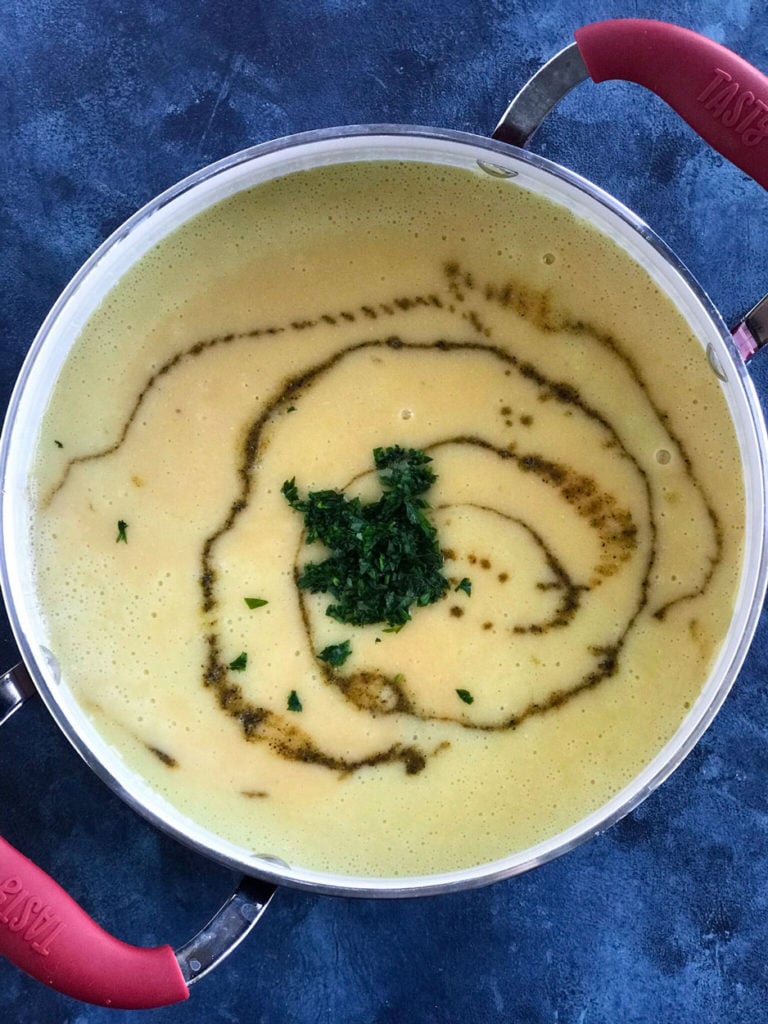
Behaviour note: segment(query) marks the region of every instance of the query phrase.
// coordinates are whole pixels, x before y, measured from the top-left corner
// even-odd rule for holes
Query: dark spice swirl
[[[580,578],[561,562],[553,543],[537,526],[535,509],[522,518],[480,502],[444,503],[439,512],[464,507],[500,517],[525,532],[547,569],[549,578],[538,585],[554,595],[551,613],[536,621],[518,621],[508,628],[500,643],[513,644],[521,638],[567,630],[580,614],[585,600],[634,559],[643,559],[635,578],[631,609],[619,626],[611,626],[589,647],[589,667],[511,714],[483,718],[475,701],[471,715],[464,707],[453,715],[438,714],[420,702],[403,677],[384,673],[375,665],[337,668],[315,657],[320,675],[344,700],[370,716],[397,715],[408,725],[402,732],[413,734],[413,720],[448,722],[457,729],[514,730],[530,717],[549,713],[615,675],[627,640],[643,612],[662,620],[679,603],[691,601],[706,590],[722,557],[722,528],[682,442],[655,401],[637,366],[613,336],[552,310],[548,296],[513,284],[479,286],[473,276],[454,263],[445,266],[445,293],[406,296],[248,331],[205,339],[174,355],[146,380],[112,445],[65,462],[60,480],[45,500],[49,503],[66,484],[73,466],[107,457],[121,449],[148,394],[160,380],[186,361],[199,359],[223,346],[292,332],[387,320],[432,308],[459,318],[468,329],[465,340],[414,341],[395,334],[348,343],[285,380],[245,427],[239,453],[237,490],[200,544],[198,583],[206,657],[200,680],[223,713],[236,721],[244,741],[264,743],[280,758],[317,765],[342,774],[398,761],[410,775],[422,771],[440,746],[430,750],[414,741],[390,743],[357,760],[330,753],[321,740],[297,723],[297,716],[268,709],[251,699],[229,669],[218,617],[222,581],[216,562],[216,546],[243,518],[259,485],[260,458],[265,449],[267,428],[348,360],[380,350],[395,360],[419,351],[438,361],[459,355],[491,362],[502,379],[514,374],[536,402],[550,402],[569,415],[588,421],[617,459],[635,474],[643,499],[638,508],[624,507],[607,486],[576,468],[520,442],[504,447],[478,433],[445,436],[424,446],[439,467],[440,454],[458,448],[487,455],[502,469],[534,479],[561,503],[565,513],[591,530],[600,553],[588,577]],[[585,398],[574,381],[554,378],[537,364],[516,354],[514,340],[496,341],[482,311],[493,306],[530,321],[543,335],[559,332],[573,336],[588,336],[621,362],[680,457],[688,480],[698,493],[711,534],[712,550],[700,572],[701,582],[673,600],[649,609],[651,581],[658,554],[659,496],[650,477],[619,426]],[[296,588],[307,644],[313,652],[317,649],[305,596]],[[530,430],[534,417],[528,413],[519,418],[521,425]],[[646,524],[647,540],[640,544],[639,524]],[[512,409],[504,405],[502,415],[511,423]],[[461,617],[464,607],[456,605],[449,614]],[[293,571],[299,572],[300,546]],[[350,475],[348,487],[362,475]]]

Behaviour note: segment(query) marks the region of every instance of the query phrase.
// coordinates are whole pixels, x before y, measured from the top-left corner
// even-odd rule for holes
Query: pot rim
[[[56,301],[37,334],[22,367],[10,401],[0,441],[0,528],[3,542],[0,554],[0,581],[15,639],[37,688],[54,719],[85,762],[114,792],[150,822],[200,853],[234,869],[296,888],[335,895],[391,897],[434,894],[479,886],[527,871],[575,848],[631,811],[679,766],[714,718],[740,669],[755,631],[768,581],[768,562],[766,558],[764,495],[768,489],[767,438],[759,403],[745,366],[716,308],[692,275],[652,229],[616,199],[581,176],[545,158],[481,136],[452,130],[403,125],[353,125],[300,133],[247,148],[196,171],[145,204],[104,241],[77,272]],[[238,167],[276,155],[295,154],[301,148],[348,140],[361,146],[376,141],[392,149],[400,138],[407,147],[415,140],[449,146],[454,151],[475,151],[475,160],[484,171],[512,177],[529,169],[554,180],[560,189],[573,190],[633,231],[632,236],[663,263],[671,281],[691,296],[719,349],[714,358],[726,363],[728,377],[738,381],[746,429],[751,430],[753,466],[744,465],[748,529],[757,532],[746,545],[740,593],[742,623],[723,668],[723,651],[735,630],[736,610],[722,650],[697,701],[677,730],[648,766],[608,802],[569,828],[525,850],[479,866],[424,876],[377,878],[338,875],[295,868],[267,855],[254,856],[195,826],[196,836],[147,803],[150,788],[125,768],[120,773],[106,762],[95,730],[78,721],[64,705],[54,658],[26,632],[22,590],[15,564],[19,536],[18,487],[8,486],[15,456],[14,440],[20,409],[46,340],[65,309],[75,302],[82,285],[116,247],[153,216],[209,180]],[[751,549],[759,554],[754,565],[747,556]],[[477,150],[492,157],[485,165]],[[200,840],[203,833],[214,841]],[[176,819],[190,821],[176,812]]]

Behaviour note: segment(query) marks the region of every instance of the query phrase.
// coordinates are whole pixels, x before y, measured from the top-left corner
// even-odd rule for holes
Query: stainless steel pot
[[[757,624],[768,580],[765,536],[768,439],[745,362],[768,337],[768,298],[759,303],[732,335],[701,288],[659,238],[624,206],[576,174],[521,149],[555,101],[583,78],[624,77],[655,89],[727,156],[768,188],[768,79],[734,55],[690,32],[654,22],[622,21],[591,26],[577,33],[577,40],[542,69],[510,105],[491,139],[412,126],[366,126],[307,133],[248,149],[197,172],[144,207],[99,248],[65,289],[35,339],[10,403],[0,447],[2,483],[2,586],[23,662],[0,679],[0,718],[7,718],[32,692],[38,692],[72,745],[101,778],[142,815],[196,850],[244,873],[243,884],[211,923],[182,949],[136,950],[106,936],[48,877],[0,839],[0,952],[41,980],[80,999],[128,1008],[160,1005],[187,997],[188,985],[207,972],[241,940],[267,905],[277,883],[329,894],[399,896],[436,893],[475,886],[523,872],[565,852],[624,816],[676,768],[711,722],[738,673]],[[250,853],[201,828],[169,805],[132,773],[98,734],[59,675],[54,657],[42,646],[29,549],[28,508],[22,499],[34,454],[39,416],[75,337],[116,279],[162,238],[187,219],[237,191],[297,170],[332,163],[384,159],[448,164],[506,178],[567,208],[609,236],[639,262],[691,325],[723,387],[742,451],[747,505],[744,569],[730,630],[700,697],[674,736],[648,767],[603,807],[569,829],[529,849],[466,870],[415,878],[361,878],[321,874]]]

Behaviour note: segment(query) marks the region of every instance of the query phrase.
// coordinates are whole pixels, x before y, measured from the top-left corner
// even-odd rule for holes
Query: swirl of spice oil
[[[498,360],[504,368],[518,374],[550,397],[580,412],[596,423],[641,479],[645,497],[650,540],[635,608],[622,633],[609,642],[590,649],[595,665],[568,686],[554,690],[543,699],[532,702],[516,714],[492,723],[476,723],[463,716],[434,715],[419,707],[400,675],[388,675],[372,668],[348,673],[336,670],[315,657],[318,672],[356,708],[374,715],[399,714],[423,721],[438,721],[486,731],[513,730],[528,718],[561,707],[570,698],[616,674],[619,654],[648,599],[648,583],[655,556],[655,529],[651,508],[650,482],[645,471],[620,440],[607,420],[587,403],[573,387],[531,372],[531,368],[505,349],[483,342],[469,341],[405,342],[398,338],[362,342],[348,346],[287,383],[251,427],[245,445],[241,473],[243,490],[219,529],[205,544],[202,578],[205,582],[207,611],[215,608],[215,572],[210,558],[217,540],[231,528],[248,504],[265,428],[277,409],[296,400],[303,391],[353,353],[384,347],[392,351],[473,352]],[[472,507],[500,515],[522,527],[542,553],[563,595],[553,615],[542,623],[519,624],[511,628],[511,634],[539,634],[566,627],[580,610],[582,594],[595,587],[633,554],[637,546],[637,527],[629,511],[618,506],[612,497],[599,489],[591,479],[536,453],[521,454],[498,446],[479,436],[459,435],[433,442],[425,449],[432,454],[452,444],[484,451],[524,473],[531,473],[558,492],[561,499],[598,531],[603,553],[588,585],[575,583],[541,535],[530,524],[494,509],[478,505]],[[226,667],[220,654],[218,636],[209,634],[210,651],[217,651],[208,663],[217,683],[225,678]],[[299,602],[308,648],[314,650],[306,598],[299,590]],[[298,579],[301,539],[295,554],[294,573]],[[358,473],[347,482],[348,487],[367,473]],[[316,752],[311,759],[320,762]]]
[[[503,348],[483,342],[467,341],[406,342],[399,338],[360,341],[346,347],[285,382],[248,429],[242,448],[239,468],[240,490],[218,528],[205,539],[202,548],[199,578],[203,611],[207,618],[207,662],[203,676],[204,685],[214,690],[220,708],[239,722],[244,737],[249,741],[266,742],[279,756],[349,773],[373,764],[402,761],[410,774],[423,770],[430,754],[416,747],[395,744],[356,761],[328,754],[311,736],[283,715],[251,703],[229,673],[217,627],[218,575],[213,560],[217,542],[234,528],[253,496],[260,455],[266,445],[264,434],[277,411],[298,400],[316,381],[353,354],[368,350],[455,352],[476,353],[499,361],[506,369],[519,374],[552,399],[574,408],[597,424],[631,464],[642,481],[651,537],[635,610],[622,633],[611,642],[591,649],[597,664],[574,682],[499,723],[472,725],[459,718],[434,716],[418,709],[397,679],[366,671],[347,677],[321,665],[324,678],[361,710],[402,714],[424,721],[433,719],[488,731],[512,730],[531,716],[544,714],[617,673],[619,654],[634,623],[647,604],[649,579],[655,557],[655,532],[650,485],[646,472],[620,441],[613,427],[600,412],[587,404],[573,386],[546,378]],[[452,444],[476,446],[514,464],[523,472],[529,472],[567,497],[575,482],[583,484],[569,500],[576,512],[594,520],[604,513],[605,524],[601,536],[616,549],[607,553],[604,571],[608,576],[610,561],[629,557],[637,544],[637,529],[628,511],[611,506],[612,497],[602,494],[598,499],[601,508],[594,509],[595,485],[584,491],[585,478],[537,454],[520,455],[495,447],[480,437],[447,438],[431,447]],[[577,586],[569,579],[568,611],[557,617],[557,626],[565,625],[578,610]],[[589,499],[580,507],[578,494]]]
[[[539,552],[551,575],[550,582],[538,586],[559,592],[560,597],[553,611],[545,619],[508,626],[510,638],[525,635],[541,636],[569,626],[580,610],[583,595],[596,588],[632,556],[637,546],[637,527],[630,512],[620,507],[611,495],[599,489],[592,479],[554,461],[532,454],[520,454],[512,449],[499,447],[480,437],[460,435],[429,444],[425,450],[436,455],[443,449],[450,446],[486,451],[502,462],[515,466],[519,472],[536,475],[541,482],[557,491],[572,513],[582,517],[597,534],[600,542],[601,556],[588,583],[576,582],[543,536],[528,521],[493,507],[473,502],[444,503],[435,507],[434,513],[467,509],[488,513],[522,529]],[[329,684],[335,686],[355,707],[377,714],[403,713],[424,721],[451,722],[468,729],[496,731],[514,728],[527,718],[561,705],[581,691],[592,687],[615,672],[618,666],[618,656],[636,619],[647,603],[648,578],[656,555],[651,543],[635,611],[618,637],[603,645],[594,644],[588,649],[596,664],[569,687],[552,691],[545,700],[534,702],[516,714],[491,723],[468,719],[466,715],[437,715],[419,706],[407,689],[407,681],[402,673],[386,674],[378,670],[365,668],[350,672],[334,668],[315,656],[317,669]],[[313,651],[312,628],[306,592],[297,587],[300,611],[309,649]],[[298,582],[300,570],[299,564],[306,531],[303,531],[294,557],[294,579]],[[351,479],[344,490],[371,473],[365,471]],[[646,474],[635,465],[646,485]]]
[[[481,336],[490,337],[491,331],[485,326],[479,313],[468,300],[479,298],[482,303],[493,304],[531,322],[545,334],[559,332],[575,337],[589,337],[622,363],[632,380],[642,392],[653,414],[679,452],[683,468],[689,482],[700,495],[713,533],[715,548],[701,585],[662,604],[653,611],[654,619],[663,620],[672,608],[693,600],[705,592],[722,558],[724,543],[722,525],[701,483],[696,477],[691,459],[682,440],[671,425],[669,417],[657,404],[636,362],[613,334],[553,309],[547,291],[539,291],[508,281],[500,285],[489,283],[480,285],[472,273],[453,260],[444,266],[449,294],[453,300],[453,307]],[[535,379],[537,370],[530,366],[530,373]]]
[[[204,686],[214,691],[219,708],[238,722],[247,742],[266,742],[276,754],[286,759],[316,764],[345,774],[366,767],[400,761],[410,775],[425,768],[429,754],[415,746],[396,743],[359,760],[346,759],[325,752],[313,737],[283,716],[249,701],[232,677],[222,656],[215,618],[217,575],[211,558],[217,541],[232,529],[249,502],[264,428],[277,408],[294,400],[320,376],[353,352],[383,346],[395,351],[404,348],[484,352],[498,358],[547,397],[579,410],[603,429],[639,473],[645,493],[651,541],[635,610],[623,630],[611,643],[593,649],[596,665],[568,687],[559,689],[500,723],[476,725],[462,718],[443,718],[418,711],[396,680],[345,680],[326,665],[321,665],[324,677],[358,707],[407,714],[423,720],[434,719],[489,731],[514,729],[531,716],[544,714],[616,674],[620,654],[628,636],[648,602],[649,582],[656,555],[656,531],[652,488],[648,476],[604,416],[585,402],[571,383],[550,379],[532,364],[517,357],[512,351],[484,341],[409,343],[395,337],[352,344],[286,382],[248,429],[239,467],[240,490],[219,527],[204,540],[199,577],[201,608],[207,620],[207,657],[201,678]],[[495,302],[528,319],[544,332],[559,331],[590,336],[620,359],[643,392],[653,412],[681,454],[686,473],[704,501],[717,546],[702,584],[653,612],[661,620],[675,603],[688,600],[705,591],[722,556],[722,531],[716,514],[703,492],[681,440],[672,432],[666,416],[655,404],[636,366],[613,337],[581,321],[572,321],[551,311],[546,294],[509,284],[500,289],[488,284],[481,294],[472,275],[452,263],[444,267],[448,286],[447,298],[434,294],[396,297],[389,302],[366,304],[355,309],[201,340],[172,356],[146,380],[114,442],[96,451],[69,458],[58,481],[40,503],[45,509],[65,485],[73,467],[109,456],[121,449],[144,401],[156,384],[185,360],[198,358],[217,347],[274,336],[289,330],[302,331],[320,325],[348,324],[360,318],[375,320],[427,307],[458,313],[484,340],[492,335],[476,310],[461,306],[467,292],[478,291],[487,302]],[[453,443],[472,444],[492,452],[500,459],[512,459],[520,470],[534,473],[554,487],[562,484],[564,468],[535,453],[521,456],[479,438],[446,438],[431,447]],[[563,605],[547,628],[559,628],[578,612],[580,587],[556,564],[565,593]],[[542,550],[549,565],[555,565],[542,539],[523,523]],[[624,523],[624,542],[631,548],[635,529],[632,523]],[[536,631],[540,623],[518,629]]]

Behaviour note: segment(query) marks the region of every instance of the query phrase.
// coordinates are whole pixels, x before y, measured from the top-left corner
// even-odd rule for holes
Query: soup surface
[[[242,847],[312,869],[361,876],[426,875],[483,863],[547,839],[600,806],[634,778],[674,733],[699,693],[728,626],[741,567],[744,505],[740,454],[720,385],[686,323],[648,276],[617,245],[556,204],[485,173],[414,163],[376,162],[303,171],[238,194],[184,224],[118,280],[73,345],[42,422],[33,491],[33,532],[40,605],[50,646],[79,701],[126,762],[182,812]],[[445,594],[397,630],[383,622],[354,627],[326,614],[331,598],[298,587],[302,567],[325,556],[281,491],[292,478],[301,494],[328,489],[375,502],[381,492],[371,452],[392,445],[426,452],[437,479],[424,496],[444,561]],[[339,644],[347,656],[326,660]]]

